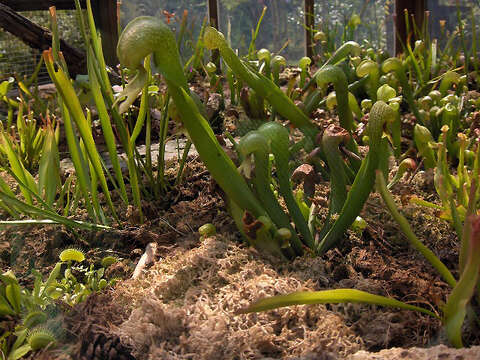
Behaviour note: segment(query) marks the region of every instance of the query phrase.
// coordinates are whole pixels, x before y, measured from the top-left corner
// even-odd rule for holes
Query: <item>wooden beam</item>
[[[102,38],[103,50],[106,62],[109,65],[114,66],[118,63],[116,55],[116,47],[118,40],[118,23],[117,0],[91,0],[92,8],[97,26],[100,31]],[[70,10],[75,9],[75,0],[0,0],[0,4],[5,5],[15,11],[29,11],[48,10],[50,6],[55,6],[59,10]],[[81,7],[86,9],[86,0],[80,0]]]
[[[413,35],[412,20],[414,20],[417,28],[422,29],[425,17],[425,12],[427,9],[426,4],[426,0],[395,0],[395,9],[394,20],[396,36],[395,37],[395,45],[394,49],[396,54],[403,52],[403,48],[402,44],[405,45],[407,41],[408,37],[405,18],[405,10],[407,10],[409,15],[410,28],[410,32],[412,35],[410,38],[412,46],[415,39]]]
[[[92,12],[93,10],[96,25],[100,33],[102,40],[102,46],[106,64],[115,67],[118,63],[116,52],[119,34],[118,33],[118,9],[117,0],[95,0],[92,4]]]
[[[27,11],[48,10],[50,6],[55,6],[59,10],[68,10],[75,9],[75,2],[72,0],[0,0],[0,3],[5,5],[9,7],[15,11]],[[86,7],[86,0],[80,0],[82,7]]]
[[[313,60],[314,51],[313,30],[315,25],[314,10],[314,0],[304,0],[304,9],[305,31],[305,52],[306,56]]]
[[[218,4],[218,0],[208,0],[208,11],[209,23],[210,25],[218,30],[219,28],[219,17]],[[212,51],[211,57],[211,61],[215,64],[217,68],[217,72],[221,72],[220,65],[220,54],[218,49]]]
[[[28,45],[41,51],[49,49],[52,43],[52,36],[50,31],[32,22],[27,18],[19,14],[0,2],[0,25],[5,31],[9,32],[20,39]],[[61,40],[60,43],[60,47],[69,68],[71,75],[75,76],[76,74],[85,73],[86,65],[86,56],[76,49],[68,45],[65,41]]]

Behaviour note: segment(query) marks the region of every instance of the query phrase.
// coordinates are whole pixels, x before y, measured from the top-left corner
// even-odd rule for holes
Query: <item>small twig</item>
[[[137,279],[141,274],[145,267],[152,264],[154,262],[157,249],[157,244],[153,242],[152,242],[148,244],[147,244],[145,252],[141,257],[136,267],[132,276],[132,279]]]

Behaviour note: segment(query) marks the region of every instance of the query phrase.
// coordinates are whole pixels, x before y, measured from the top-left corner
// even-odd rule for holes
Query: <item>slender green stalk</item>
[[[248,54],[248,59],[253,60],[255,55],[256,49],[256,40],[258,36],[260,29],[261,24],[265,15],[267,10],[267,6],[264,6],[262,12],[258,21],[254,33],[252,30],[252,37],[251,41],[249,45]]]
[[[309,230],[308,225],[294,197],[290,180],[291,173],[290,172],[288,163],[290,155],[288,150],[289,140],[288,130],[287,130],[280,124],[273,122],[268,122],[258,128],[259,132],[269,139],[272,152],[274,156],[280,193],[282,194],[290,214],[298,230],[302,236],[304,244],[310,248],[313,248],[314,243],[312,234]]]
[[[93,55],[91,47],[89,47],[88,52],[87,61],[90,83],[90,87],[96,106],[98,112],[103,134],[108,151],[111,163],[115,174],[115,178],[120,188],[120,196],[125,203],[128,203],[128,199],[125,185],[116,147],[115,137],[106,106],[103,97],[97,76],[93,66]]]
[[[472,228],[469,241],[470,242],[468,258],[464,269],[458,282],[451,293],[444,308],[444,322],[448,339],[455,347],[459,348],[463,347],[461,331],[464,320],[467,312],[466,308],[470,300],[473,295],[478,282],[480,271],[480,217],[476,216],[471,221]]]
[[[318,132],[317,128],[310,120],[291,100],[284,92],[269,79],[263,75],[255,72],[244,65],[227,43],[222,33],[211,27],[207,27],[205,31],[204,40],[206,46],[211,50],[218,49],[224,60],[234,73],[249,85],[260,96],[266,99],[278,113],[287,119],[294,125],[300,129],[313,143]]]
[[[271,171],[269,163],[269,158],[270,148],[268,138],[263,135],[260,131],[251,131],[240,139],[237,148],[239,152],[244,159],[242,166],[245,170],[245,172],[249,172],[253,164],[250,163],[250,155],[254,154],[254,173],[252,177],[252,182],[257,196],[270,217],[278,228],[286,228],[290,233],[290,242],[293,248],[298,255],[303,254],[302,245],[294,229],[290,224],[290,220],[283,210],[272,190],[271,183]]]
[[[382,65],[382,71],[385,73],[394,72],[402,87],[403,92],[405,96],[407,102],[411,110],[417,119],[418,123],[423,123],[423,120],[418,110],[418,108],[415,102],[414,97],[413,91],[407,78],[404,67],[401,60],[397,58],[388,58]]]
[[[318,252],[323,253],[335,245],[335,244],[354,221],[359,214],[363,206],[374,186],[375,180],[375,170],[380,169],[388,156],[388,146],[387,141],[383,136],[384,126],[388,123],[394,121],[395,113],[391,107],[382,101],[377,101],[373,106],[370,112],[367,130],[370,148],[366,158],[362,161],[361,166],[355,178],[343,207],[337,219],[331,228],[321,241],[318,247]]]
[[[101,164],[100,157],[96,148],[90,128],[87,123],[80,103],[74,89],[67,76],[60,67],[56,72],[53,63],[52,51],[44,51],[43,56],[50,76],[54,82],[58,91],[69,110],[77,126],[85,145],[87,153],[104,192],[104,195],[107,202],[114,217],[117,217],[110,194],[106,180]]]
[[[464,31],[463,22],[460,9],[459,0],[457,0],[456,3],[456,12],[459,31],[462,46],[464,55],[464,71],[465,75],[468,75],[469,71],[470,56],[468,51],[467,48]],[[476,55],[474,55],[474,60],[476,57]]]
[[[472,46],[471,51],[473,59],[473,64],[475,72],[478,73],[478,69],[477,48],[477,32],[475,18],[474,11],[474,7],[472,7],[471,10],[471,16],[472,36]]]
[[[353,118],[348,101],[348,82],[345,74],[338,66],[327,66],[318,71],[316,77],[317,85],[321,88],[329,83],[333,83],[335,90],[337,102],[337,111],[339,116],[340,126],[350,132],[353,128]]]
[[[135,19],[126,27],[119,40],[117,51],[121,64],[133,70],[145,71],[141,65],[141,61],[149,54],[153,52],[156,66],[165,77],[169,93],[174,102],[185,127],[202,160],[213,177],[229,198],[243,210],[249,212],[257,218],[268,215],[255,197],[245,181],[238,172],[234,164],[221,147],[207,121],[201,114],[198,107],[190,95],[190,91],[181,65],[174,35],[166,25],[152,17],[140,17]]]
[[[455,287],[456,282],[453,276],[446,266],[440,261],[440,259],[417,238],[411,229],[406,219],[399,212],[392,197],[387,188],[383,174],[377,170],[376,175],[377,188],[388,209],[395,220],[399,224],[400,228],[407,238],[413,248],[420,252],[440,274],[443,278],[451,287]]]

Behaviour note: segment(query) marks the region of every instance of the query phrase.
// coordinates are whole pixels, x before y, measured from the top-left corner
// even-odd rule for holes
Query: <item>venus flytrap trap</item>
[[[84,300],[89,293],[101,291],[116,281],[103,279],[105,268],[116,262],[116,258],[102,260],[102,268],[94,269],[92,264],[88,269],[78,267],[72,264],[79,264],[85,260],[85,256],[82,251],[75,249],[66,249],[59,254],[59,260],[45,281],[42,280],[42,274],[33,269],[32,273],[35,278],[33,288],[29,290],[21,287],[15,275],[10,271],[0,275],[0,316],[8,315],[18,317],[17,323],[14,332],[3,334],[0,340],[0,350],[8,360],[17,360],[31,352],[54,347],[59,340],[59,334],[57,320],[51,318],[48,314],[54,310],[57,301],[62,301],[71,306]],[[79,281],[72,273],[73,270],[84,274],[83,281]]]

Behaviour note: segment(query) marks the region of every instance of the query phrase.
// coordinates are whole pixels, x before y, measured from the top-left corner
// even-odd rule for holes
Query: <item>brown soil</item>
[[[290,264],[266,257],[241,243],[231,219],[223,210],[221,197],[217,194],[202,166],[195,162],[190,168],[185,185],[169,194],[170,208],[163,203],[153,204],[146,212],[149,219],[144,226],[107,233],[91,232],[78,238],[60,228],[50,227],[22,229],[12,228],[3,231],[3,265],[14,259],[11,264],[17,274],[31,267],[45,270],[55,261],[59,248],[72,245],[95,245],[94,250],[89,251],[90,259],[99,258],[109,248],[125,259],[111,271],[117,276],[128,278],[146,245],[153,241],[159,245],[158,261],[138,280],[123,280],[106,293],[94,295],[66,315],[64,322],[66,348],[42,354],[47,358],[96,359],[134,359],[249,359],[342,358],[361,350],[377,350],[393,347],[428,346],[444,342],[439,321],[418,313],[357,304],[297,306],[258,314],[235,315],[235,311],[262,297],[302,290],[319,290],[337,288],[353,288],[387,296],[435,310],[445,301],[449,288],[423,258],[409,247],[377,195],[372,195],[362,214],[369,224],[363,233],[349,231],[342,244],[322,257],[303,256]],[[417,234],[451,269],[455,269],[457,244],[453,232],[445,221],[438,219],[432,211],[412,205],[401,207]],[[419,173],[413,181],[400,183],[394,190],[398,205],[404,195],[414,193],[422,197],[431,192],[431,184],[425,174]],[[208,221],[217,226],[218,236],[200,240],[195,230]],[[467,340],[472,344],[479,343],[479,338],[470,333]],[[321,184],[318,192],[320,197],[329,195]]]
[[[59,227],[11,227],[0,231],[0,268],[25,275],[19,279],[24,286],[31,287],[33,278],[28,274],[32,268],[48,274],[62,248],[73,246],[87,249],[87,260],[93,264],[107,254],[120,257],[121,261],[109,270],[109,276],[122,278],[113,289],[89,297],[87,301],[71,309],[64,309],[58,321],[63,323],[62,345],[55,349],[32,354],[30,359],[152,359],[331,359],[344,358],[361,350],[374,351],[394,347],[426,347],[446,342],[439,321],[415,312],[356,304],[296,306],[257,314],[235,315],[236,311],[262,297],[302,290],[319,290],[341,288],[352,288],[390,297],[437,311],[445,301],[450,290],[448,286],[422,257],[408,245],[377,194],[372,194],[362,213],[369,226],[362,232],[348,231],[341,244],[321,257],[314,257],[308,254],[290,263],[267,257],[242,243],[232,220],[223,207],[223,201],[204,167],[197,161],[190,161],[185,171],[185,182],[167,193],[161,201],[145,203],[144,210],[147,220],[143,226],[136,226],[138,213],[118,205],[122,226],[109,232],[82,232],[75,234]],[[431,210],[406,204],[400,208],[419,238],[456,274],[458,259],[458,244],[452,227]],[[397,184],[393,191],[398,205],[412,194],[430,201],[437,201],[430,174],[419,172],[415,177]],[[146,245],[151,242],[158,244],[157,261],[136,280],[128,280]],[[325,205],[319,215],[326,215],[328,183],[317,185],[317,203]],[[206,223],[214,223],[218,235],[201,240],[196,229]],[[231,118],[225,125],[229,131],[238,126],[243,113],[230,111],[224,113]],[[332,121],[327,111],[317,111],[315,120],[324,127]],[[465,343],[480,344],[478,332],[466,332]]]

